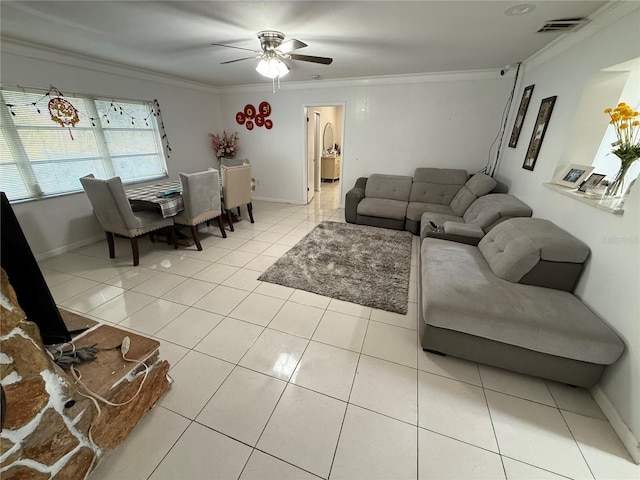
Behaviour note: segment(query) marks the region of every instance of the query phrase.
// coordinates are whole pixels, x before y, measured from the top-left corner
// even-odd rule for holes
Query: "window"
[[[617,101],[613,101],[609,104],[605,104],[605,107],[614,107],[620,102],[626,102],[636,110],[640,110],[640,57],[632,61],[619,65],[611,67],[606,71],[610,74],[619,74],[624,80],[618,88]],[[592,164],[595,168],[594,172],[605,174],[610,181],[615,176],[620,167],[620,162],[611,152],[614,147],[612,145],[617,139],[614,128],[609,125],[603,137],[593,161]],[[627,173],[627,177],[626,184],[628,185],[640,174],[640,162],[636,162]],[[601,118],[607,118],[603,113]],[[596,113],[601,114],[600,110]]]
[[[75,127],[63,127],[52,120],[47,107],[49,97],[42,93],[2,90],[0,108],[0,190],[4,191],[10,200],[19,200],[45,197],[81,191],[80,177],[91,173],[100,179],[119,175],[125,184],[166,177],[167,169],[160,135],[152,103],[101,99],[80,95],[65,98],[71,102],[78,112],[80,120]]]

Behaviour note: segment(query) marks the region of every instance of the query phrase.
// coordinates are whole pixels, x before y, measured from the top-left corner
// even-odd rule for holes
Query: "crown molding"
[[[486,70],[479,70],[441,72],[422,74],[393,75],[370,77],[361,77],[340,79],[292,82],[282,82],[276,91],[321,89],[389,85],[445,82],[475,80],[486,80],[500,78],[511,78],[513,74],[500,75],[496,69]],[[253,93],[273,92],[271,83],[257,84],[233,86],[219,87],[219,94]]]
[[[529,57],[523,62],[528,69],[536,68],[570,48],[640,8],[640,2],[632,0],[630,1],[620,1],[616,0],[607,3],[590,16],[590,22],[580,29],[575,32],[566,33],[556,39],[540,50]]]
[[[167,85],[190,89],[208,93],[219,93],[219,88],[209,85],[123,64],[101,60],[83,55],[66,51],[62,52],[53,48],[33,43],[6,37],[0,37],[0,50],[4,53],[55,63],[77,67],[102,73]]]

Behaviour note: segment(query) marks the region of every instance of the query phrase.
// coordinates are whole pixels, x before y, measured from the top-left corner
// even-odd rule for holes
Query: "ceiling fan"
[[[285,36],[282,32],[268,30],[259,32],[257,36],[260,41],[262,50],[253,50],[245,48],[228,45],[213,43],[212,45],[248,51],[252,52],[256,55],[223,62],[220,64],[227,64],[256,58],[260,60],[256,69],[260,73],[265,76],[272,79],[279,78],[287,74],[290,70],[285,60],[295,60],[322,64],[327,65],[332,64],[333,58],[297,54],[290,52],[306,47],[307,44],[299,40],[293,38],[284,42]]]

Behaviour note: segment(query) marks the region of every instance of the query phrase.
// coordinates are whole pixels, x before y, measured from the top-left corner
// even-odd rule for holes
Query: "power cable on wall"
[[[511,91],[504,108],[502,114],[500,128],[489,148],[487,164],[481,172],[494,177],[496,171],[501,157],[503,142],[510,111],[519,77],[520,71],[522,64],[518,62],[513,84]],[[498,143],[494,160],[491,156],[491,151],[496,143],[497,141]]]

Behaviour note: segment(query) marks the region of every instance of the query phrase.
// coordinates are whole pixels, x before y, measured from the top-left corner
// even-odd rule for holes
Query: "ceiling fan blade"
[[[294,50],[300,49],[306,47],[307,44],[299,40],[292,38],[285,42],[280,45],[277,49],[281,52],[286,54]]]
[[[228,64],[237,62],[257,58],[254,56],[250,57],[246,57],[228,61],[221,62],[220,64]]]
[[[332,63],[333,59],[332,58],[324,57],[312,56],[296,54],[289,54],[292,60],[296,60],[316,63],[328,65]]]
[[[260,51],[239,47],[229,45],[213,43],[211,45],[215,46],[219,46],[228,48],[232,48],[242,50],[249,51],[258,54],[263,53]]]

